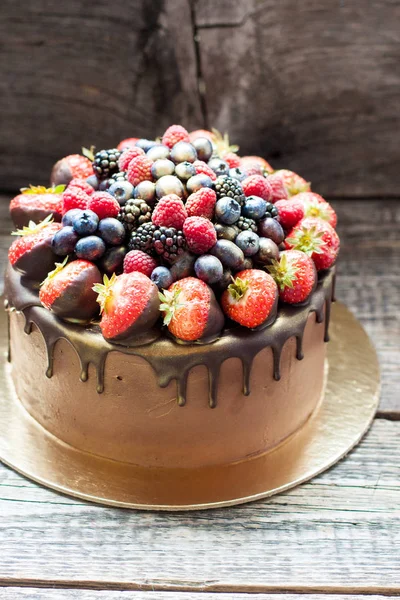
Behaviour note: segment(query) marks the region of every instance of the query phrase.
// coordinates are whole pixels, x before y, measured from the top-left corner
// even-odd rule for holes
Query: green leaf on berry
[[[98,294],[97,301],[100,306],[101,313],[107,312],[107,304],[113,295],[113,287],[117,280],[117,276],[114,272],[110,279],[107,275],[104,275],[103,280],[103,284],[95,284],[92,289]]]
[[[19,236],[24,236],[38,233],[45,227],[53,222],[53,214],[49,214],[44,220],[37,224],[33,221],[29,221],[28,226],[23,226],[23,229],[18,229],[10,234],[12,235]]]
[[[44,194],[60,194],[66,189],[66,185],[62,184],[48,188],[44,186],[35,186],[31,185],[27,188],[21,188],[20,190],[22,194],[29,194],[33,195]]]
[[[315,226],[308,229],[306,227],[302,227],[289,237],[285,239],[293,249],[300,250],[309,256],[315,253],[320,255],[323,251],[327,243],[322,239],[323,233],[322,231],[318,232]]]
[[[239,146],[230,144],[229,137],[227,133],[223,135],[216,129],[212,127],[212,132],[214,135],[214,143],[217,149],[217,153],[222,157],[229,152],[237,153],[239,149]]]
[[[230,294],[234,300],[239,301],[245,294],[249,287],[248,281],[240,278],[241,277],[232,278],[232,282],[227,288]]]
[[[42,286],[47,282],[53,278],[60,272],[63,270],[67,263],[70,256],[66,256],[62,263],[55,263],[55,269],[48,273],[47,277],[45,279],[40,285]]]
[[[286,255],[282,254],[279,260],[273,259],[270,265],[266,267],[270,274],[273,278],[277,284],[282,292],[285,288],[293,288],[294,286],[293,282],[296,277],[297,271],[296,267],[294,263],[288,263]]]
[[[330,218],[329,205],[321,202],[321,203],[314,199],[310,200],[305,200],[305,208],[304,213],[305,217],[318,217],[324,220],[329,221]]]
[[[160,292],[158,294],[161,303],[159,309],[164,315],[163,324],[167,326],[169,325],[177,309],[181,308],[185,305],[178,300],[182,291],[178,289],[172,290],[164,290],[164,293]]]
[[[91,145],[89,149],[84,147],[82,147],[82,155],[89,159],[89,160],[93,162],[94,160],[95,146]]]

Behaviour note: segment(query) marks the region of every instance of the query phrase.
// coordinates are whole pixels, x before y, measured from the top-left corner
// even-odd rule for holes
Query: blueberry
[[[175,164],[171,160],[167,159],[160,159],[155,161],[151,167],[151,174],[154,179],[158,179],[164,176],[173,175],[175,168]]]
[[[104,241],[100,238],[94,235],[89,235],[89,236],[79,239],[75,247],[75,252],[78,258],[83,259],[90,261],[95,261],[101,258],[105,252],[106,248]]]
[[[196,150],[197,154],[199,160],[206,162],[211,158],[213,150],[213,146],[210,140],[206,138],[198,138],[192,142],[192,144]]]
[[[108,192],[118,201],[121,206],[125,205],[126,202],[133,197],[134,190],[134,186],[128,181],[123,181],[115,182],[109,187]]]
[[[247,218],[251,218],[255,220],[261,219],[265,214],[267,206],[267,202],[263,199],[257,196],[252,195],[247,197],[244,204],[242,208],[242,215]]]
[[[244,255],[241,249],[231,241],[223,239],[219,239],[213,247],[209,252],[220,260],[224,266],[232,269],[236,269],[240,267],[244,260]]]
[[[176,164],[183,162],[188,162],[193,163],[197,158],[197,154],[196,150],[192,144],[184,141],[180,141],[175,144],[171,150],[170,155],[171,160]]]
[[[208,165],[216,174],[217,176],[224,175],[228,175],[229,173],[230,168],[228,164],[228,163],[217,157],[214,157],[209,160]]]
[[[98,227],[98,233],[105,243],[114,246],[120,245],[123,241],[125,237],[126,233],[125,229],[123,225],[120,221],[115,218],[108,217],[110,218],[105,218],[100,221]]]
[[[119,246],[108,249],[102,257],[99,262],[99,266],[102,271],[109,275],[113,274],[114,272],[118,274],[122,272],[123,266],[123,261],[128,249],[124,246]]]
[[[89,235],[95,232],[97,228],[99,220],[97,214],[90,210],[86,209],[72,219],[72,225],[75,231],[80,235]]]
[[[156,141],[145,139],[139,139],[136,143],[135,145],[142,149],[144,152],[148,152],[149,149],[153,147],[158,145]]]
[[[273,259],[278,260],[279,256],[279,251],[278,247],[271,239],[260,237],[259,240],[259,248],[258,252],[254,256],[254,261],[262,265],[266,265],[271,264]]]
[[[149,158],[154,161],[161,159],[165,159],[169,158],[170,154],[170,149],[166,146],[162,144],[157,144],[153,146],[146,152],[146,153]]]
[[[175,167],[175,175],[178,176],[181,180],[186,181],[196,174],[196,170],[192,163],[185,161],[187,162],[182,162],[177,164]]]
[[[134,197],[135,199],[139,198],[144,200],[148,203],[155,201],[155,184],[152,182],[146,180],[141,182],[135,187],[134,192]]]
[[[223,266],[221,262],[217,257],[209,255],[201,255],[196,261],[194,266],[195,272],[197,277],[206,283],[210,285],[218,282],[222,278],[223,272]]]
[[[51,245],[54,253],[59,256],[65,256],[74,252],[74,249],[79,237],[74,230],[72,226],[66,226],[56,232],[52,239]]]
[[[227,225],[231,225],[236,222],[237,222],[240,217],[241,213],[241,209],[240,205],[237,201],[232,198],[226,196],[222,198],[216,203],[215,210],[215,214],[218,221],[222,223]]]
[[[272,239],[278,246],[284,240],[285,236],[284,231],[280,223],[276,219],[271,217],[266,218],[261,220],[258,224],[258,232],[260,236]]]
[[[93,187],[94,190],[98,190],[99,184],[99,180],[98,180],[96,175],[92,175],[86,178],[86,182]]]
[[[243,181],[247,176],[246,172],[238,167],[234,167],[236,168],[231,168],[229,171],[229,177],[236,179],[239,181]]]
[[[169,194],[175,194],[182,198],[184,195],[184,188],[182,183],[179,178],[172,175],[167,175],[160,178],[156,183],[155,191],[158,198],[162,197]]]
[[[213,182],[210,177],[204,174],[197,174],[189,179],[186,184],[187,190],[189,194],[193,193],[204,187],[213,188]]]
[[[157,266],[152,272],[150,277],[152,281],[156,284],[159,289],[168,289],[171,284],[172,284],[174,280],[170,270],[164,266]]]
[[[78,208],[74,208],[74,209],[69,210],[62,218],[61,222],[63,226],[68,226],[72,225],[72,222],[75,217],[83,213],[83,210]]]
[[[235,240],[235,244],[241,249],[246,257],[251,256],[257,253],[259,249],[259,239],[260,239],[258,235],[252,231],[241,231]]]

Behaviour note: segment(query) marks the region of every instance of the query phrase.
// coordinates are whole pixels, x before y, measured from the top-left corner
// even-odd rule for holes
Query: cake
[[[181,126],[172,125],[158,141],[133,138],[124,139],[116,148],[68,156],[54,164],[50,188],[30,187],[11,201],[10,210],[19,237],[11,244],[5,282],[5,301],[8,314],[11,375],[18,399],[33,418],[58,439],[82,451],[142,467],[193,468],[233,463],[270,451],[296,433],[317,410],[323,397],[327,368],[325,353],[339,242],[334,209],[300,176],[289,170],[275,170],[260,156],[240,156],[224,135],[204,130],[189,133]]]

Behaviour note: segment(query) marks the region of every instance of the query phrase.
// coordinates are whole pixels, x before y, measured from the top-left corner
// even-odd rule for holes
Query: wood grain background
[[[0,112],[2,134],[0,140],[0,189],[13,190],[29,183],[46,183],[54,159],[94,143],[98,148],[113,146],[120,138],[132,135],[158,136],[170,122],[180,122],[190,128],[212,125],[229,132],[243,153],[258,153],[269,158],[276,167],[287,166],[303,174],[320,192],[329,196],[394,196],[399,190],[400,71],[399,2],[392,0],[347,1],[343,0],[322,3],[317,0],[245,0],[112,0],[70,0],[62,4],[54,0],[2,0],[0,24]]]

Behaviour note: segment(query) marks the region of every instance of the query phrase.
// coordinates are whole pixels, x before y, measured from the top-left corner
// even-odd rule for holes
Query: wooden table
[[[232,600],[279,598],[289,600],[306,595],[309,600],[321,599],[329,595],[339,600],[367,595],[388,597],[400,594],[400,348],[400,205],[397,200],[375,200],[344,200],[333,203],[339,215],[342,244],[337,296],[351,308],[365,326],[377,348],[382,368],[383,387],[380,408],[370,431],[359,446],[342,462],[314,480],[295,489],[267,500],[237,507],[206,512],[164,514],[129,511],[97,506],[63,496],[33,483],[0,465],[0,587],[0,599],[5,600],[24,598],[46,600]],[[4,268],[9,242],[6,197],[0,207],[0,262]]]

